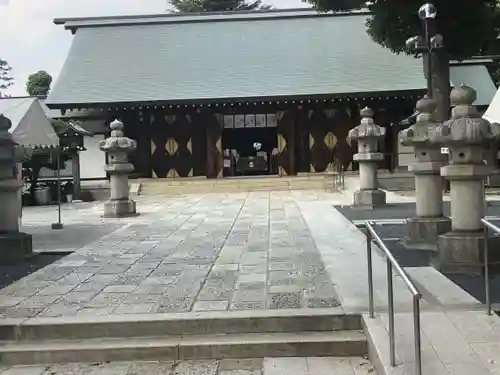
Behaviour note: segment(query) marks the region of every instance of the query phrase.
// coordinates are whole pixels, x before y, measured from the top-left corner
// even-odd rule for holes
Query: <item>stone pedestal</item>
[[[32,236],[28,234],[21,232],[7,232],[3,233],[0,233],[0,265],[9,265],[16,264],[21,262],[32,254]]]
[[[475,106],[471,105],[476,100],[476,92],[471,88],[463,85],[451,91],[451,102],[454,107],[451,119],[438,127],[433,135],[433,142],[441,146],[450,147],[450,165],[441,168],[441,175],[450,181],[451,213],[451,231],[439,236],[438,243],[438,251],[433,263],[442,270],[451,273],[480,273],[483,267],[484,237],[484,230],[481,220],[485,214],[485,202],[484,181],[494,170],[492,166],[484,164],[484,159],[493,142],[497,141],[499,134],[498,129],[481,118]],[[487,239],[491,242],[492,250],[499,247],[498,236]],[[491,251],[491,263],[498,261],[495,257],[495,251]]]
[[[386,205],[386,195],[384,191],[377,189],[372,190],[358,190],[353,193],[353,199],[354,205],[363,206],[369,206],[374,208]]]
[[[400,143],[406,146],[414,146],[415,162],[408,169],[414,173],[415,179],[416,201],[416,217],[408,219],[406,242],[413,244],[436,244],[439,235],[448,232],[451,227],[451,220],[443,215],[443,178],[440,174],[440,168],[447,164],[447,156],[442,154],[439,146],[431,143],[429,134],[437,129],[437,124],[433,118],[436,107],[435,102],[431,99],[425,97],[417,102],[416,107],[418,114],[416,123],[407,129],[400,132],[399,137]]]
[[[128,162],[127,155],[138,147],[135,140],[124,137],[123,128],[123,123],[115,119],[110,125],[111,130],[111,136],[105,140],[99,143],[100,149],[107,152],[109,161],[105,168],[110,177],[110,199],[104,203],[104,212],[103,217],[111,218],[128,217],[138,215],[135,202],[129,198],[129,188],[128,176],[134,169],[132,164]]]
[[[358,141],[358,153],[354,155],[353,159],[359,163],[359,169],[360,189],[353,193],[353,205],[364,206],[373,208],[385,205],[386,201],[386,195],[384,191],[378,189],[378,178],[377,174],[378,166],[378,162],[383,161],[383,154],[377,152],[378,148],[378,141],[384,137],[385,133],[385,128],[377,126],[373,119],[373,111],[367,107],[360,111],[362,119],[360,124],[349,132],[348,138],[352,141]]]
[[[15,144],[12,140],[12,136],[8,131],[11,126],[11,121],[0,114],[0,200],[1,204],[0,213],[0,264],[11,264],[20,262],[32,252],[32,240],[30,235],[19,232],[19,221],[22,205],[19,196],[19,191],[23,184],[15,174],[15,166],[18,158],[15,151]]]
[[[432,264],[442,272],[447,273],[480,275],[484,270],[484,234],[482,231],[478,232],[468,232],[452,231],[439,236],[438,243],[438,252],[432,260]],[[490,270],[497,272],[500,270],[500,254],[496,249],[500,248],[500,237],[491,235],[488,239],[489,253],[489,259]]]

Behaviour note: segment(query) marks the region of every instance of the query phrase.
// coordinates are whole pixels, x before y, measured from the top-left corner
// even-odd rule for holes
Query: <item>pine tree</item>
[[[256,0],[248,2],[244,0],[170,0],[170,3],[173,7],[175,12],[184,13],[196,13],[211,12],[234,11],[251,10],[266,9],[270,9],[271,7],[267,5],[263,5],[261,0]]]
[[[14,84],[13,79],[11,75],[11,71],[12,69],[8,63],[0,58],[0,97],[5,96],[5,92],[4,91],[8,88]]]

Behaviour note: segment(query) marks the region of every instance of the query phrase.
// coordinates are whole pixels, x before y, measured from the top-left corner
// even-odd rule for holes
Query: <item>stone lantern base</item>
[[[28,234],[20,232],[5,232],[0,234],[0,265],[9,265],[19,263],[32,254],[32,236]]]
[[[136,202],[132,200],[128,199],[122,200],[110,200],[104,203],[104,211],[103,218],[119,218],[136,216],[140,215],[136,211]]]
[[[407,221],[407,236],[406,241],[409,243],[417,243],[436,244],[439,235],[449,232],[451,229],[451,219],[443,216],[434,218],[424,217],[419,217],[409,218]]]
[[[386,194],[383,190],[375,189],[373,190],[359,190],[355,191],[353,195],[353,199],[354,205],[361,206],[368,206],[373,208],[383,206],[386,204]]]
[[[474,274],[481,275],[484,269],[484,235],[483,231],[471,232],[463,232],[453,231],[442,235],[438,236],[438,250],[432,261],[434,266],[444,273],[466,274]],[[492,270],[498,271],[500,264],[500,253],[496,250],[500,248],[500,237],[496,236],[492,236],[488,238],[489,252],[489,263]]]

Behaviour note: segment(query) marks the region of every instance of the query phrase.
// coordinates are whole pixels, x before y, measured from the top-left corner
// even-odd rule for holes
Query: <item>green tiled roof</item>
[[[396,55],[373,42],[365,31],[366,14],[322,15],[310,10],[292,10],[286,11],[204,16],[172,16],[166,15],[58,20],[76,33],[65,64],[46,103],[55,108],[71,104],[141,102],[153,101],[176,102],[216,99],[232,99],[311,96],[353,93],[357,94],[416,90],[425,88],[421,61],[405,55]]]

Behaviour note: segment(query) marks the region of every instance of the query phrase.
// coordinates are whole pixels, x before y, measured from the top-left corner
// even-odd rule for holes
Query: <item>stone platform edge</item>
[[[0,327],[5,326],[61,325],[72,324],[82,324],[131,323],[139,323],[189,320],[228,319],[276,318],[311,316],[354,315],[360,315],[355,313],[346,313],[342,307],[319,308],[309,309],[310,308],[294,309],[266,310],[267,309],[257,310],[206,311],[179,313],[128,314],[118,314],[95,316],[72,316],[50,317],[16,318],[8,318],[0,319]]]

